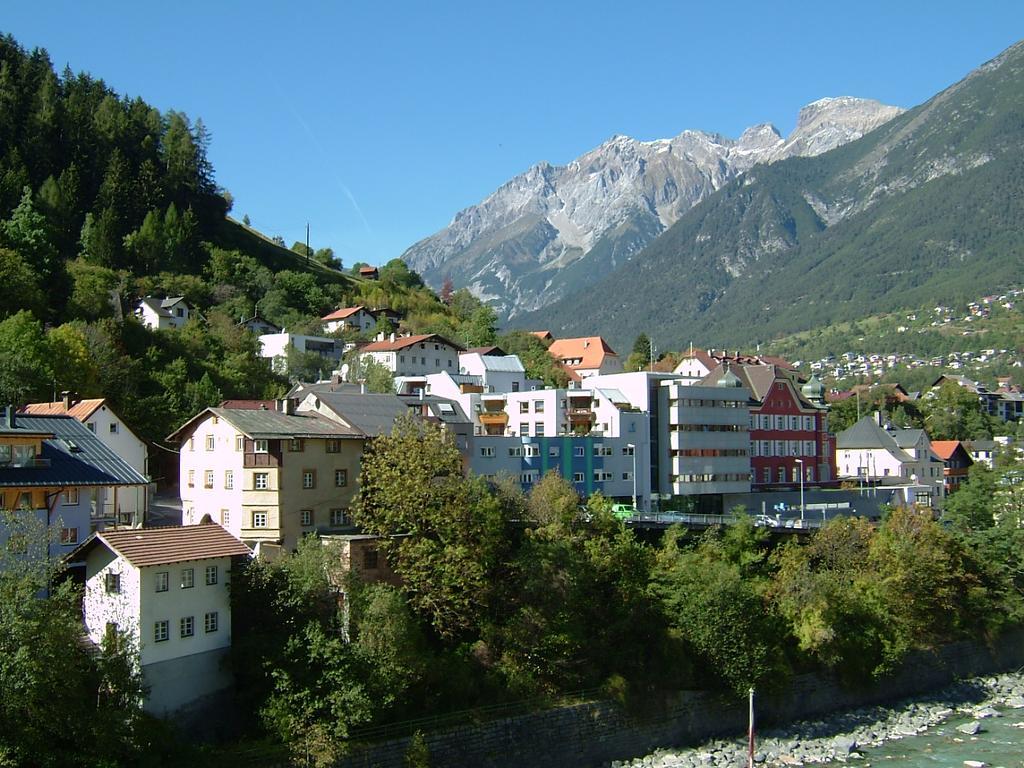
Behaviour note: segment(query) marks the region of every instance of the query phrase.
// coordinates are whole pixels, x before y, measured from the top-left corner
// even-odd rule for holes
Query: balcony
[[[509,418],[507,413],[503,411],[481,411],[478,415],[480,423],[485,426],[499,426],[503,428],[508,424]]]
[[[579,423],[579,422],[590,423],[594,422],[596,417],[593,411],[588,408],[569,408],[567,411],[567,416],[570,422]]]

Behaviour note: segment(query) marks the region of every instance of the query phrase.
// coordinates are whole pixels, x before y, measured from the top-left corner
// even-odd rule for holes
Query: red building
[[[806,383],[800,383],[793,371],[776,364],[750,364],[726,362],[730,369],[750,391],[753,399],[750,410],[750,441],[751,483],[754,490],[783,487],[791,488],[799,485],[802,471],[805,484],[820,485],[834,482],[836,475],[834,436],[828,432],[827,407],[824,401],[824,388],[814,376]],[[700,383],[717,381],[723,372],[720,365]]]
[[[970,467],[974,462],[962,442],[955,440],[947,441],[931,441],[931,449],[944,463],[944,479],[946,496],[958,489],[962,483],[967,481]]]

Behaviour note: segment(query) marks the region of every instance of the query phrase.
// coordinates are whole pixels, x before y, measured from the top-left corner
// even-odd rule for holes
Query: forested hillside
[[[226,398],[268,397],[285,392],[288,384],[259,355],[259,341],[237,323],[255,313],[294,332],[319,331],[319,318],[336,307],[354,304],[390,307],[404,313],[409,330],[444,332],[467,344],[494,342],[494,313],[479,312],[479,302],[457,293],[445,304],[397,259],[381,268],[379,281],[365,281],[341,271],[342,264],[328,247],[306,252],[302,243],[289,248],[226,216],[231,196],[219,188],[206,153],[211,136],[201,121],[175,111],[162,114],[140,98],[124,98],[91,74],[56,73],[45,50],[25,51],[8,35],[0,38],[0,402],[17,404],[51,399],[66,389],[85,397],[108,396],[124,419],[143,436],[156,442],[198,410]],[[150,331],[131,316],[140,296],[183,296],[198,313],[181,331]]]

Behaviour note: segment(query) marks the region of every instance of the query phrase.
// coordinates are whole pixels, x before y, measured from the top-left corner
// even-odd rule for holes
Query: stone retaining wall
[[[747,725],[747,701],[703,692],[684,691],[666,698],[645,715],[631,716],[613,702],[596,702],[581,704],[425,735],[432,768],[473,766],[483,768],[593,768],[645,754],[659,748],[695,745],[714,737],[744,733]],[[918,653],[909,658],[898,674],[865,691],[844,690],[834,679],[817,675],[798,676],[783,695],[759,698],[757,708],[758,722],[765,725],[820,716],[832,712],[894,701],[938,689],[959,678],[977,676],[1024,667],[1024,629],[1003,635],[992,647],[971,641],[949,645],[934,653]],[[336,763],[337,768],[402,768],[410,739],[404,737],[361,748]]]

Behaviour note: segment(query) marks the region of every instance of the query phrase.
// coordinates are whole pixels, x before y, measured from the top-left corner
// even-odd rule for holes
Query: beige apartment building
[[[292,551],[304,534],[340,533],[352,530],[349,510],[356,492],[360,458],[367,435],[362,430],[315,412],[296,412],[294,400],[281,400],[240,408],[207,408],[167,438],[180,444],[180,492],[184,525],[198,524],[206,514],[233,535],[255,548],[280,546]]]

